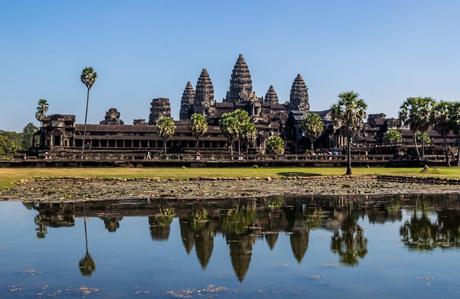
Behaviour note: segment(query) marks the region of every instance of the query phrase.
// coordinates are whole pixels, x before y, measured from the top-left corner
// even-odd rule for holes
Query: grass
[[[345,168],[292,167],[286,168],[180,168],[175,168],[0,168],[0,190],[8,188],[12,186],[17,182],[23,179],[31,179],[37,177],[55,178],[62,177],[76,177],[83,178],[87,177],[108,178],[137,178],[152,177],[182,179],[194,177],[270,177],[301,176],[310,176],[341,175],[345,173]],[[374,168],[353,168],[353,175],[389,175],[420,176],[460,178],[460,167],[455,167],[447,168],[441,167],[423,171],[421,168],[389,168],[378,167]]]

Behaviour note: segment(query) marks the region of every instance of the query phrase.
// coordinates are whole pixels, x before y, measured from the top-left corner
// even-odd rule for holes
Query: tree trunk
[[[87,121],[88,112],[89,100],[89,94],[90,90],[91,89],[87,88],[87,92],[86,107],[85,112],[84,129],[82,141],[82,146],[81,153],[83,159],[83,157],[84,151],[86,139]]]
[[[352,175],[351,161],[352,159],[351,150],[352,144],[351,146],[352,141],[352,137],[350,136],[347,137],[348,142],[347,147],[347,168],[346,175]]]
[[[230,150],[231,160],[233,160],[233,146],[234,142],[232,139],[230,142]]]
[[[457,166],[460,166],[460,141],[457,146]]]
[[[424,135],[422,132],[422,152],[421,157],[424,162],[425,160],[425,146]]]
[[[417,155],[417,159],[420,160],[420,153],[418,147],[416,132],[414,132],[414,143]]]
[[[241,155],[241,140],[238,140],[238,159]]]
[[[447,143],[447,138],[445,135],[444,139],[445,147],[445,157],[446,167],[450,167],[450,165],[451,167],[449,158],[450,152],[450,148]]]
[[[314,142],[315,141],[311,140],[310,141],[311,145],[310,143],[310,148],[313,153],[314,149]]]
[[[198,155],[199,149],[198,151],[199,144],[199,140],[197,137],[196,142],[196,147],[195,145],[196,149],[196,155]]]
[[[164,155],[165,154],[166,156],[167,150],[167,139],[165,138],[163,138]]]

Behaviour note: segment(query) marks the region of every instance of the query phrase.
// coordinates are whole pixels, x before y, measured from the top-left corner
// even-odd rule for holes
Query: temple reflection
[[[122,220],[128,217],[146,217],[152,241],[168,241],[171,237],[171,228],[176,224],[180,232],[181,242],[188,256],[195,249],[197,261],[204,270],[210,264],[213,253],[215,237],[219,235],[223,237],[227,245],[233,270],[238,280],[243,282],[250,269],[254,245],[258,242],[265,242],[270,250],[275,250],[282,234],[286,235],[291,248],[293,258],[300,264],[308,254],[308,249],[311,245],[310,234],[313,230],[321,229],[330,235],[330,250],[343,266],[356,266],[368,254],[368,242],[362,221],[367,221],[372,224],[377,225],[389,222],[401,222],[400,233],[402,243],[410,249],[427,250],[438,248],[460,247],[460,205],[458,199],[446,197],[439,198],[431,196],[407,197],[400,196],[391,198],[351,198],[347,197],[289,198],[276,198],[252,200],[224,200],[205,203],[197,203],[171,202],[167,203],[140,201],[106,203],[94,202],[82,204],[62,204],[26,203],[28,209],[35,209],[38,213],[34,219],[37,238],[44,239],[49,233],[48,228],[68,227],[75,226],[75,218],[84,218],[86,253],[78,263],[82,275],[89,276],[95,271],[96,265],[88,250],[86,218],[96,218],[101,219],[106,231],[110,233],[116,233],[122,224]]]

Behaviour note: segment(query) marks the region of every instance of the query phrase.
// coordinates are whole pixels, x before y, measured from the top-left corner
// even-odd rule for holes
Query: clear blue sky
[[[269,85],[273,84],[281,100],[288,100],[290,86],[297,73],[302,73],[309,89],[312,110],[328,109],[340,91],[356,90],[369,104],[368,113],[383,112],[390,116],[395,116],[402,101],[409,96],[431,96],[442,100],[460,99],[460,1],[389,0],[383,1],[306,1],[233,0],[229,1],[113,1],[36,1],[2,0],[0,4],[0,102],[0,129],[19,130],[28,122],[33,120],[37,99],[46,98],[50,104],[50,112],[76,114],[78,121],[82,122],[84,110],[85,90],[79,79],[81,68],[93,65],[100,76],[94,87],[89,122],[97,122],[102,119],[106,110],[113,106],[119,109],[125,122],[130,123],[135,118],[148,118],[150,100],[155,97],[170,97],[174,116],[178,116],[182,91],[189,79],[194,85],[201,69],[206,66],[214,83],[216,99],[223,99],[228,88],[231,70],[238,54],[243,53],[251,71],[255,90],[260,96],[264,95]]]

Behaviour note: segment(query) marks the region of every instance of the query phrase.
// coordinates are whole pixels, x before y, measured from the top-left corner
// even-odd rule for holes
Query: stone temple
[[[207,117],[209,128],[207,133],[199,141],[199,153],[228,154],[229,143],[219,128],[219,121],[224,113],[239,109],[247,111],[257,129],[257,139],[250,147],[249,152],[254,154],[265,153],[265,146],[268,136],[279,135],[285,140],[287,153],[304,153],[309,146],[309,141],[304,137],[301,126],[306,114],[315,113],[320,115],[327,129],[317,141],[317,145],[330,148],[343,145],[343,139],[332,132],[330,110],[311,112],[307,85],[300,74],[296,75],[292,84],[288,101],[283,101],[277,93],[273,85],[268,86],[265,96],[260,96],[255,93],[250,70],[243,56],[239,54],[232,71],[226,96],[220,101],[216,100],[211,76],[206,69],[202,70],[194,87],[190,81],[186,83],[180,103],[179,120],[175,120],[176,126],[175,135],[169,139],[167,146],[170,153],[194,153],[196,149],[196,141],[188,127],[192,114],[199,113]],[[161,151],[164,143],[158,133],[157,122],[161,116],[172,116],[169,98],[155,98],[151,101],[148,122],[144,119],[135,119],[132,124],[126,124],[120,119],[121,115],[115,108],[110,108],[100,124],[88,124],[85,145],[87,153],[100,154],[130,154]],[[75,116],[55,114],[46,117],[34,147],[37,152],[46,152],[56,153],[62,156],[79,152],[82,146],[84,125],[75,123]],[[364,130],[354,139],[358,144],[374,146],[383,143],[383,133],[390,128],[400,128],[399,120],[386,118],[384,114],[370,114]],[[401,129],[406,142],[411,142],[412,133],[405,129]],[[433,136],[436,143],[436,132]]]

